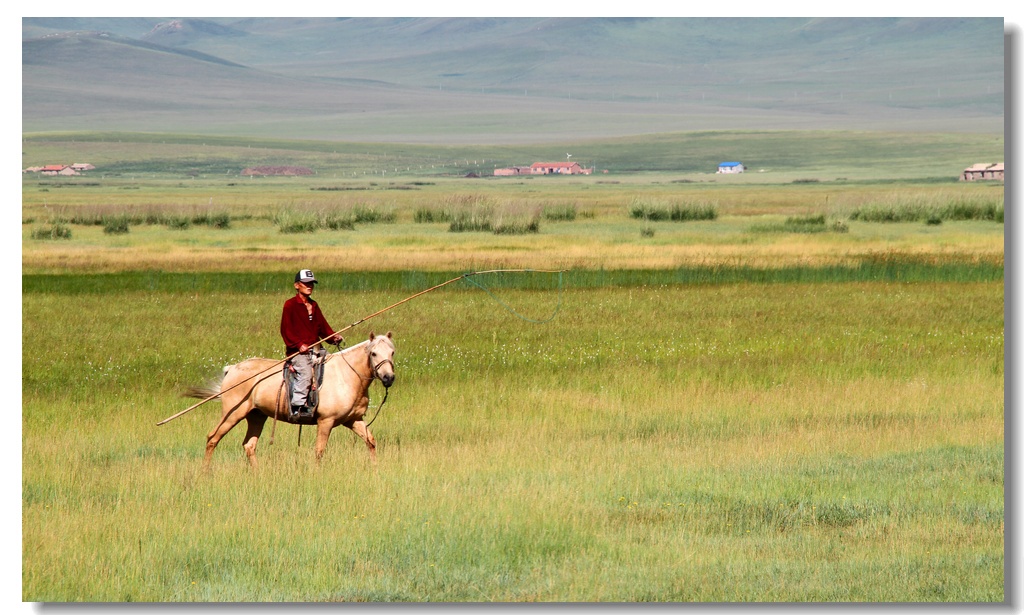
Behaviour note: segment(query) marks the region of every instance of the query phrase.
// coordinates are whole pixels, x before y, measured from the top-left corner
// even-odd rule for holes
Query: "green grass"
[[[526,274],[512,273],[480,277],[478,282],[487,287],[538,290],[556,290],[560,284],[565,288],[640,287],[651,285],[725,285],[741,283],[761,284],[871,282],[992,282],[1004,280],[1005,270],[1001,263],[972,261],[951,256],[947,259],[919,258],[907,255],[889,254],[867,258],[855,266],[762,268],[717,266],[687,267],[659,271],[643,270],[568,270],[561,274]],[[22,275],[23,294],[57,292],[62,295],[99,294],[142,291],[164,293],[203,292],[219,290],[267,292],[287,288],[290,271],[263,273],[194,273],[150,271],[109,274]],[[392,291],[413,293],[462,275],[468,271],[437,271],[341,272],[325,271],[317,274],[324,286],[343,291]]]
[[[205,437],[219,410],[211,403],[159,428],[154,424],[188,405],[178,392],[246,356],[280,356],[277,320],[287,284],[263,288],[254,277],[225,275],[216,289],[191,274],[156,275],[158,289],[139,288],[140,274],[105,277],[26,276],[23,302],[22,519],[24,601],[518,601],[999,602],[1003,600],[1003,281],[872,281],[676,284],[657,274],[616,287],[613,272],[593,273],[590,286],[567,284],[558,318],[543,326],[524,323],[474,286],[450,286],[387,312],[345,335],[352,344],[370,331],[395,331],[397,379],[375,430],[381,461],[369,466],[363,444],[343,429],[332,436],[322,467],[314,466],[308,428],[297,448],[295,427],[279,425],[274,446],[260,440],[261,470],[250,472],[240,447],[240,427],[216,451],[210,475],[198,472]],[[316,296],[336,327],[425,288],[435,278],[413,272],[326,280]],[[532,318],[551,314],[558,297],[553,276],[497,276],[489,286],[501,301]],[[49,352],[34,352],[52,338],[77,340]],[[75,424],[73,446],[53,446]],[[362,291],[343,285],[352,278],[367,280]],[[534,290],[514,279],[539,278]],[[126,332],[145,330],[146,344]],[[371,403],[383,393],[375,383]]]

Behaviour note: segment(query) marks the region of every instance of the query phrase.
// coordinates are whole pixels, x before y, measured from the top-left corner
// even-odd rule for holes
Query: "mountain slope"
[[[1001,19],[868,19],[744,18],[728,19],[456,18],[233,18],[199,19],[27,18],[23,20],[23,129],[29,131],[90,129],[255,133],[275,136],[417,141],[513,140],[597,136],[711,128],[832,128],[1002,131],[1003,112],[1003,28]]]

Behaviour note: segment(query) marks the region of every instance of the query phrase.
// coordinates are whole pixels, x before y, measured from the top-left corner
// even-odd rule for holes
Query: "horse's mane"
[[[360,347],[368,345],[370,341],[368,339],[360,342],[351,346],[345,348],[330,354],[346,354]]]
[[[387,338],[387,336],[381,335],[377,335],[373,340],[365,339],[358,343],[340,350],[336,352],[329,354],[346,354],[358,348],[369,345],[373,343],[382,338]]]

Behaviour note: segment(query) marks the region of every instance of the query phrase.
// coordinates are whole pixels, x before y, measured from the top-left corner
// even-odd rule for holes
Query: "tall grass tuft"
[[[1004,212],[1004,205],[1002,201],[992,200],[978,201],[962,198],[948,204],[942,211],[942,218],[950,220],[983,220],[1003,222]]]
[[[442,202],[442,211],[451,211],[451,221],[449,227],[449,232],[464,232],[483,231],[488,232],[492,230],[492,218],[494,214],[495,205],[492,199],[477,195],[448,195]]]
[[[63,224],[58,223],[50,226],[34,229],[31,234],[32,239],[40,240],[63,239],[69,239],[73,236],[70,228]]]
[[[642,199],[634,198],[629,205],[629,213],[632,218],[653,221],[667,220],[669,216],[668,209],[660,203],[656,203]]]
[[[394,207],[378,207],[371,205],[360,204],[352,207],[352,220],[356,223],[394,223],[398,217]]]
[[[103,232],[106,234],[116,235],[129,233],[129,227],[131,222],[128,216],[122,214],[120,215],[111,215],[103,218],[102,223],[104,228]]]
[[[190,228],[192,224],[190,217],[180,216],[173,216],[166,219],[165,225],[170,229],[175,230],[186,230]]]
[[[670,220],[675,221],[685,221],[714,220],[718,218],[717,208],[717,204],[712,202],[700,201],[692,202],[674,203],[670,210]]]
[[[490,210],[475,209],[455,212],[449,226],[449,232],[492,231],[491,216],[492,214]]]
[[[541,210],[521,202],[509,201],[501,204],[495,211],[492,223],[492,233],[502,235],[516,235],[538,233],[540,229]]]
[[[860,206],[852,210],[849,215],[849,219],[867,222],[894,223],[899,222],[927,222],[934,219],[955,221],[968,220],[995,221],[1002,224],[1004,220],[1004,204],[1001,197],[985,196],[940,194],[936,195],[908,197],[904,195],[899,195]]]
[[[354,213],[331,212],[325,212],[320,219],[320,227],[330,230],[354,230],[356,218]]]
[[[303,207],[290,207],[279,210],[273,214],[272,220],[281,233],[313,233],[319,230],[354,230],[357,217],[354,208],[330,208],[326,209]]]
[[[829,221],[823,213],[815,215],[795,216],[787,217],[784,222],[757,224],[750,227],[749,231],[755,233],[817,233],[828,232],[845,233],[849,231],[848,225],[840,219]]]
[[[230,227],[231,217],[229,213],[225,212],[203,212],[195,215],[192,219],[193,224],[199,225],[201,224],[212,228],[221,229],[226,229]]]
[[[457,197],[450,209],[452,217],[449,227],[449,232],[490,232],[503,235],[513,235],[535,233],[539,232],[541,213],[539,209],[522,202],[512,201],[496,203],[489,199]]]
[[[277,212],[274,216],[274,222],[278,227],[280,232],[292,234],[297,233],[314,233],[321,225],[320,217],[316,212],[304,211],[299,211],[292,209],[285,209]]]
[[[453,214],[451,210],[442,208],[438,209],[427,207],[418,207],[414,213],[414,221],[417,223],[444,223],[453,221]]]
[[[492,230],[493,234],[506,235],[517,235],[534,233],[538,233],[540,229],[539,218],[535,217],[531,218],[521,218],[512,217],[508,218],[499,218],[494,224]]]
[[[554,205],[545,205],[542,209],[542,215],[545,220],[554,221],[572,221],[576,219],[578,214],[578,207],[574,202]]]
[[[635,198],[630,202],[629,211],[631,218],[653,221],[685,221],[714,220],[718,218],[717,202],[703,200],[689,201],[676,201],[668,202]]]

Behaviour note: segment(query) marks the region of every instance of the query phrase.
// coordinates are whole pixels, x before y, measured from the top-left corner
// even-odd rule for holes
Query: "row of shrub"
[[[849,219],[869,222],[926,222],[933,224],[946,220],[954,221],[973,220],[1004,222],[1004,204],[1001,198],[981,198],[960,197],[938,201],[905,201],[896,200],[888,202],[872,203],[858,207],[849,214]]]
[[[576,204],[533,206],[520,202],[510,201],[499,201],[478,195],[450,195],[444,199],[439,207],[420,207],[414,213],[414,220],[418,223],[449,223],[449,232],[488,232],[504,235],[530,234],[539,232],[541,218],[552,220],[574,220],[578,214]]]
[[[949,206],[940,208],[908,205],[897,206],[875,205],[869,205],[854,210],[850,215],[850,219],[868,222],[917,222],[924,221],[934,224],[938,221],[947,220],[955,221],[960,220],[984,220],[1004,223],[1004,206],[991,205],[982,207]]]
[[[450,223],[459,218],[472,217],[466,213],[467,209],[455,210],[451,208],[444,208],[420,207],[414,213],[414,222],[419,223]],[[549,221],[572,221],[581,215],[575,205],[545,206],[541,207],[539,217]],[[484,207],[487,216],[491,215],[491,208]]]
[[[653,221],[687,221],[714,220],[718,218],[717,203],[712,201],[699,200],[693,201],[672,201],[668,202],[657,200],[634,198],[629,205],[629,213],[632,218]]]
[[[70,239],[72,236],[72,230],[67,226],[61,223],[57,223],[52,225],[38,228],[33,230],[31,234],[32,239],[46,240],[55,239]]]
[[[501,235],[516,235],[538,233],[540,229],[540,217],[539,212],[512,207],[498,208],[479,207],[470,209],[464,209],[453,212],[449,227],[449,232],[490,232]]]
[[[226,214],[222,217],[210,218],[191,218],[184,216],[171,217],[158,220],[142,219],[124,214],[110,214],[88,222],[65,222],[59,218],[49,226],[36,229],[31,234],[33,239],[67,239],[71,237],[71,231],[67,224],[94,225],[102,226],[105,234],[125,234],[129,232],[131,226],[146,224],[163,224],[169,228],[181,230],[190,228],[194,224],[204,224],[211,227],[224,229],[230,227],[230,219]]]
[[[394,208],[378,208],[360,205],[352,208],[315,209],[311,208],[291,208],[280,210],[271,216],[271,220],[279,229],[283,233],[310,233],[320,230],[354,230],[356,224],[380,223],[393,223],[398,218]]]
[[[845,233],[849,231],[848,225],[843,220],[827,218],[823,213],[818,215],[796,216],[788,217],[782,222],[758,224],[751,227],[749,232],[760,233],[815,233],[830,232]]]
[[[51,224],[72,224],[86,226],[92,226],[161,225],[179,229],[188,228],[194,225],[203,225],[215,228],[229,228],[232,217],[226,212],[199,211],[192,213],[153,210],[132,212],[126,211],[111,212],[101,209],[83,208],[70,212],[59,212],[51,215]]]

